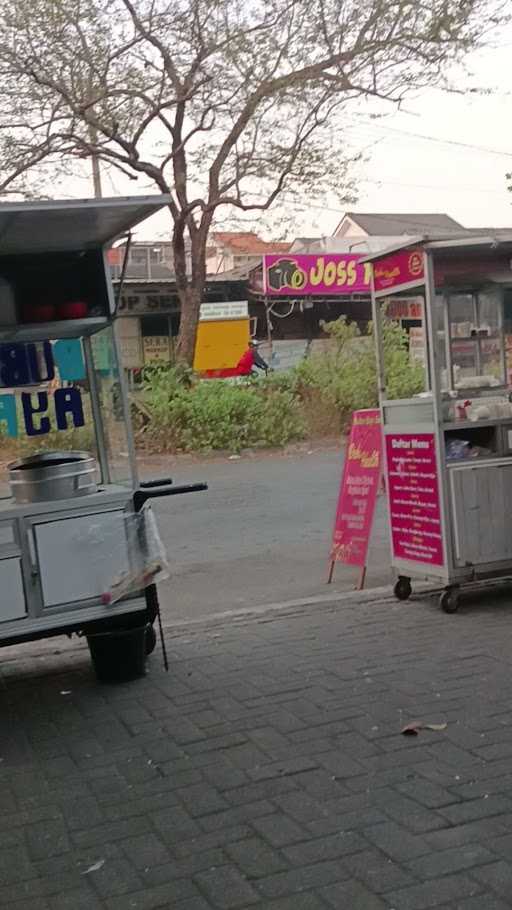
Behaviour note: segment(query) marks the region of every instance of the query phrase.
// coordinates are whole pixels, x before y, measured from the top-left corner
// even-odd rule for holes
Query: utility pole
[[[91,158],[94,196],[96,198],[102,198],[102,189],[100,163],[99,158],[97,154],[93,153]],[[94,127],[90,126],[89,131],[91,145],[95,147],[97,143],[97,133]]]

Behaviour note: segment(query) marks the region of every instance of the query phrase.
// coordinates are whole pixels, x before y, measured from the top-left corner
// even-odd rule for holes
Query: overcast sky
[[[358,166],[358,201],[350,208],[364,212],[446,212],[468,227],[512,227],[512,193],[507,192],[506,172],[512,169],[512,29],[499,36],[498,46],[475,55],[470,61],[473,76],[468,83],[465,76],[460,76],[461,87],[476,85],[491,89],[491,95],[449,94],[432,90],[407,102],[407,111],[393,112],[377,122],[355,114],[348,129],[352,146],[366,150],[364,163]],[[308,199],[294,207],[295,221],[292,232],[296,235],[316,236],[331,234],[344,211],[334,198],[326,206],[308,205]],[[167,235],[169,215],[162,213],[138,231],[139,240]],[[104,194],[131,193],[134,186],[118,178],[104,177]],[[91,191],[85,187],[84,196]]]

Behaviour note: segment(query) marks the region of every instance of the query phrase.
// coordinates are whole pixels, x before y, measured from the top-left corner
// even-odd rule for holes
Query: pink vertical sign
[[[444,564],[438,473],[434,433],[395,434],[386,435],[386,452],[392,549],[395,558],[439,566]]]
[[[347,449],[337,507],[331,551],[331,562],[339,561],[349,565],[365,567],[379,484],[381,465],[381,437],[380,414],[378,409],[354,411]]]

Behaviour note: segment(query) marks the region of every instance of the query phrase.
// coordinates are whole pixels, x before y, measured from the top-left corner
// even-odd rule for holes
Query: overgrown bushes
[[[220,380],[198,381],[190,371],[163,366],[147,370],[144,391],[144,404],[148,419],[140,439],[152,451],[204,451],[221,449],[237,452],[248,447],[280,446],[306,436],[333,435],[342,431],[354,409],[376,406],[378,397],[374,346],[371,334],[361,334],[355,324],[339,319],[324,326],[324,330],[333,340],[329,351],[309,357],[293,370],[271,374],[265,379],[231,382]],[[407,397],[423,390],[424,374],[422,365],[410,362],[406,335],[396,323],[389,322],[384,329],[384,350],[389,394],[393,397]]]

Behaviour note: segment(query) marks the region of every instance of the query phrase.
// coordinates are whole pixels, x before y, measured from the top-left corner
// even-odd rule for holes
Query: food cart
[[[0,420],[1,436],[0,513],[0,646],[5,646],[62,634],[85,635],[99,679],[128,678],[143,674],[146,657],[157,643],[153,625],[159,614],[156,583],[165,571],[165,557],[148,500],[206,488],[204,484],[175,487],[170,479],[138,483],[128,401],[115,333],[116,306],[105,249],[137,224],[169,202],[165,196],[121,199],[7,204],[0,205]]]
[[[404,245],[367,257],[373,264],[372,296],[384,445],[384,458],[393,565],[398,577],[393,592],[402,601],[410,597],[412,578],[421,578],[444,587],[439,601],[443,611],[452,613],[458,608],[461,585],[501,578],[512,574],[512,272],[512,234],[500,231],[497,236],[452,235],[434,238],[408,238]],[[403,398],[393,370],[386,341],[388,322],[387,301],[412,295],[423,299],[422,334],[425,356],[418,367],[418,386],[411,398]]]

